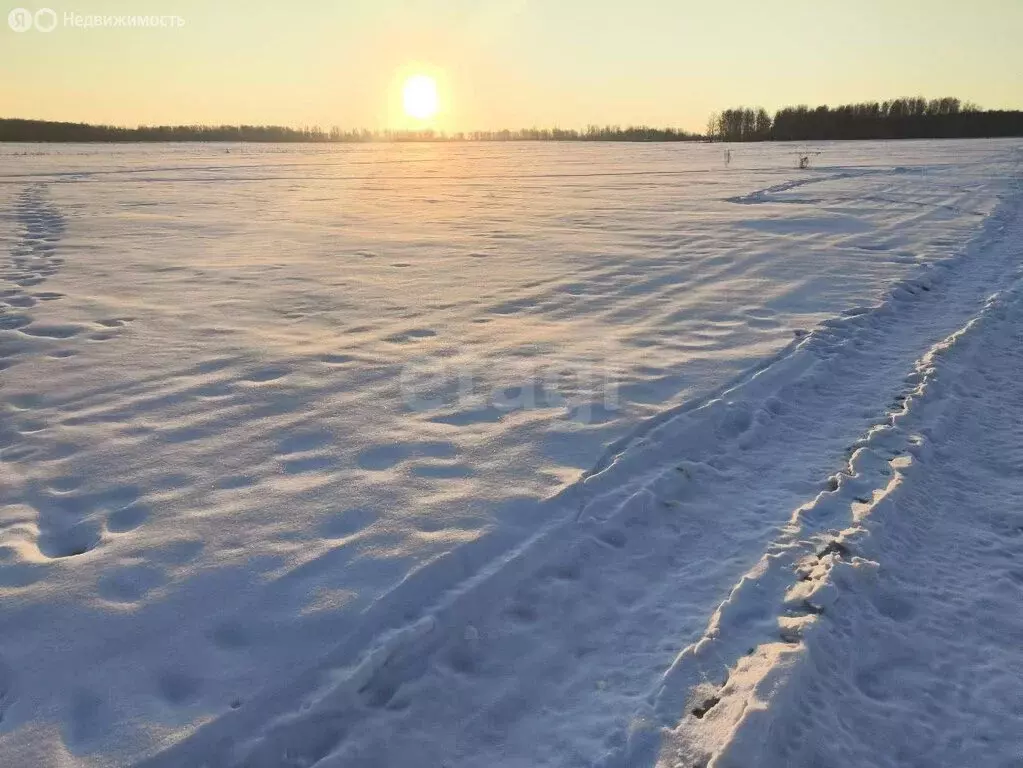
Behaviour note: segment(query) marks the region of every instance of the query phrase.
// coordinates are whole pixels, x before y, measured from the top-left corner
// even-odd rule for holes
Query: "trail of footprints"
[[[614,595],[624,615],[644,601],[627,578],[633,562],[664,562],[663,574],[683,568],[676,537],[692,533],[675,511],[695,472],[713,477],[715,450],[697,463],[682,462],[675,477],[665,475],[647,504],[622,508],[608,519],[585,521],[556,554],[509,578],[508,589],[499,588],[487,599],[488,608],[457,605],[443,611],[430,635],[399,643],[370,666],[351,690],[342,685],[330,701],[306,718],[272,726],[237,765],[250,765],[283,751],[310,764],[331,756],[331,765],[388,755],[392,744],[374,740],[369,727],[355,739],[356,725],[378,711],[415,722],[430,717],[431,687],[455,684],[470,690],[473,679],[507,679],[501,659],[516,658],[517,669],[531,669],[530,675],[568,691],[581,685],[558,659],[556,650],[567,647],[577,660],[594,653],[600,644],[578,628],[587,622],[606,628],[608,616],[578,604],[579,581],[591,593]],[[808,587],[821,583],[835,563],[852,558],[851,547],[840,533],[849,503],[871,506],[893,473],[888,461],[904,459],[889,431],[873,433],[868,442],[879,478],[858,463],[867,461],[858,443],[851,448],[858,462],[822,484],[825,492],[814,513],[804,513],[801,523],[815,546],[803,561],[789,563]],[[868,313],[859,312],[817,331],[814,353],[825,365],[839,367],[836,378],[845,372],[839,348],[868,342],[876,331]],[[718,450],[749,443],[747,436],[786,412],[778,398],[770,398],[755,414],[741,407],[722,411],[714,426],[722,440]],[[800,642],[802,625],[826,611],[809,590],[780,599],[783,614],[771,640],[794,646]],[[463,727],[489,729],[499,721],[510,727],[518,715],[515,684],[501,690]],[[648,699],[656,711],[677,718],[694,688],[686,684],[662,696],[631,688],[627,694]],[[729,681],[700,687],[687,707],[694,719],[701,719],[716,707]],[[630,764],[633,748],[621,732],[607,735],[608,766]],[[903,281],[893,289],[892,305],[930,292],[934,277]],[[898,395],[885,421],[907,410],[907,394]],[[788,570],[779,581],[784,594],[792,578]],[[919,371],[908,378],[910,394],[919,382]],[[904,612],[904,606],[885,606],[892,615]],[[307,739],[310,723],[315,723],[316,739]],[[808,376],[801,386],[813,387],[817,378]],[[563,625],[552,617],[575,617]]]
[[[27,188],[18,196],[14,214],[19,226],[18,238],[10,249],[6,263],[0,265],[0,346],[0,371],[9,368],[23,359],[25,352],[35,351],[39,342],[64,341],[81,336],[91,342],[103,342],[114,338],[133,318],[127,317],[101,318],[90,324],[50,323],[36,319],[29,311],[63,297],[62,293],[41,289],[46,280],[58,273],[66,260],[57,249],[66,227],[65,219],[48,197],[45,185],[34,185]],[[75,354],[74,348],[47,349],[46,353],[53,358],[69,357]]]
[[[82,445],[55,437],[54,429],[66,426],[85,427],[92,423],[128,423],[139,414],[191,400],[261,399],[252,393],[262,392],[267,406],[283,400],[292,405],[288,392],[277,390],[294,371],[288,363],[247,365],[233,359],[211,359],[170,379],[136,382],[133,390],[94,394],[83,399],[64,401],[33,393],[13,393],[0,401],[0,456],[4,461],[58,464],[77,455]],[[4,530],[4,545],[0,547],[0,588],[26,589],[42,581],[53,567],[71,567],[97,549],[142,527],[154,512],[143,488],[129,484],[90,485],[88,476],[70,466],[41,480],[28,482],[11,501],[23,509],[22,517]],[[135,551],[104,567],[96,582],[95,597],[112,604],[131,605],[147,599],[169,582],[168,570],[199,555],[203,547],[199,541]],[[278,440],[273,454],[285,473],[296,474],[329,470],[337,460],[329,453],[333,437],[327,430],[289,430]],[[115,713],[108,702],[86,693],[72,691],[64,736],[70,744],[83,745],[114,727]],[[203,699],[203,678],[185,667],[169,667],[153,671],[152,695],[169,708],[189,707]],[[245,625],[228,622],[211,627],[206,638],[218,653],[243,653],[252,640]],[[13,678],[5,681],[0,658],[0,715],[14,697]],[[331,531],[337,535],[348,535],[368,522],[358,515]],[[225,478],[220,488],[248,487],[256,481],[248,475]],[[223,701],[225,710],[243,707],[242,694]],[[212,412],[200,407],[194,429],[199,429]],[[102,327],[115,330],[125,324],[117,319],[99,321]],[[158,439],[170,440],[189,439],[182,435],[165,430]],[[320,362],[327,367],[348,361],[325,355]],[[132,395],[132,406],[125,410],[122,398]],[[210,374],[220,370],[224,375],[211,381]],[[32,557],[24,558],[22,552],[35,549]]]
[[[11,286],[0,290],[0,328],[8,330],[27,326],[31,319],[17,311],[34,307],[38,302],[60,298],[61,294],[36,290],[45,280],[58,272],[65,260],[55,251],[65,228],[64,219],[54,206],[46,200],[45,188],[40,185],[27,188],[19,195],[15,210],[15,216],[20,228],[18,239],[11,248],[7,262],[0,269],[0,277]]]
[[[49,199],[45,185],[31,185],[19,193],[14,211],[20,230],[5,263],[0,266],[0,372],[43,352],[54,359],[74,356],[75,348],[52,349],[51,341],[61,342],[83,334],[88,341],[99,342],[111,339],[133,319],[122,317],[102,318],[89,325],[40,323],[30,312],[64,296],[60,292],[41,290],[42,283],[58,273],[64,261],[57,247],[66,227],[65,218]],[[36,543],[41,554],[54,560],[86,553],[98,543],[104,529],[114,533],[127,531],[142,524],[148,513],[135,502],[131,489],[115,488],[99,496],[87,497],[76,491],[80,478],[69,477],[56,480],[51,488],[26,490],[24,500],[37,510],[38,537]],[[59,460],[75,450],[75,445],[49,440],[32,439],[47,430],[48,424],[37,417],[43,402],[37,394],[8,395],[2,404],[6,416],[0,423],[0,457],[6,461],[33,460]],[[95,511],[101,507],[111,512],[104,523]],[[17,572],[13,579],[20,585],[26,579]],[[8,585],[9,576],[0,576],[0,585]]]

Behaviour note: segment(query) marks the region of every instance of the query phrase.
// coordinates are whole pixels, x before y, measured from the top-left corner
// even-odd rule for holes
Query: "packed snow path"
[[[1023,515],[1023,295],[1018,275],[977,317],[930,352],[887,417],[861,441],[839,485],[796,513],[792,533],[737,586],[701,643],[686,650],[666,678],[666,688],[678,688],[679,678],[726,676],[723,685],[703,680],[690,691],[691,710],[666,741],[659,764],[665,767],[779,768],[839,765],[855,768],[1018,766],[1023,758]],[[1023,261],[1023,227],[1011,231],[1011,247]],[[816,538],[823,522],[845,530]]]
[[[1019,264],[1017,201],[1012,196],[965,257],[895,287],[879,307],[848,312],[750,378],[696,409],[659,420],[568,495],[578,514],[544,532],[449,596],[433,614],[395,635],[357,666],[302,690],[302,700],[287,705],[287,692],[278,690],[249,711],[283,710],[267,729],[250,727],[242,713],[222,730],[212,729],[155,764],[201,756],[226,765],[500,765],[652,765],[659,726],[685,714],[686,687],[666,697],[658,685],[665,651],[696,635],[735,573],[756,560],[794,510],[818,489],[828,489],[848,447],[902,391],[917,355],[981,311],[990,290],[1015,274]],[[755,615],[769,606],[746,605]]]
[[[212,164],[209,157],[110,158],[45,156],[22,162],[0,188],[8,205],[3,332],[3,590],[0,753],[28,765],[167,765],[638,765],[654,758],[660,734],[686,712],[683,689],[661,692],[661,676],[802,503],[830,485],[849,448],[883,412],[922,352],[974,317],[1019,262],[1002,245],[1013,222],[1017,146],[1010,142],[833,145],[834,165],[799,175],[776,146],[746,149],[750,167],[723,171],[711,148],[634,148],[625,164],[607,148],[401,148],[401,152],[483,153],[479,156],[269,156]],[[618,385],[618,403],[580,373],[579,361],[600,361]],[[497,398],[459,391],[465,369]],[[554,362],[537,384],[535,359]]]

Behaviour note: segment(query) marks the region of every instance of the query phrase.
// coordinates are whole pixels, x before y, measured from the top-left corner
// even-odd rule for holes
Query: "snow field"
[[[676,713],[653,705],[662,673],[801,504],[828,484],[846,449],[882,412],[920,352],[965,323],[1012,270],[1012,256],[996,249],[1015,156],[1012,142],[909,143],[890,146],[832,145],[827,165],[801,175],[776,146],[742,150],[728,171],[700,147],[430,147],[258,150],[213,157],[214,148],[65,149],[3,158],[0,235],[4,244],[0,440],[4,703],[0,753],[34,765],[313,765],[591,764],[647,756]]]

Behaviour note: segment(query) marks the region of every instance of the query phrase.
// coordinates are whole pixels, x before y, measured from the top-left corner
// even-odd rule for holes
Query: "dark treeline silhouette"
[[[742,107],[734,109],[728,109],[720,113],[713,114],[708,121],[707,132],[707,137],[712,140],[733,141],[763,141],[771,139],[772,120],[764,108],[752,108]]]
[[[78,123],[15,119],[0,119],[0,141],[23,142],[153,142],[180,141],[221,141],[288,142],[330,141],[334,133],[322,131],[319,127],[298,129],[276,126],[205,126],[201,125],[179,126],[143,126],[132,128]],[[350,140],[358,140],[359,132],[349,132]],[[338,141],[343,132],[338,131]]]
[[[723,141],[899,139],[950,138],[977,138],[1023,136],[1023,111],[984,110],[973,104],[950,97],[928,100],[920,96],[880,102],[871,102],[834,107],[820,106],[813,108],[806,106],[788,107],[778,110],[772,119],[764,109],[743,107],[726,110],[710,117],[707,134],[709,139]]]
[[[339,128],[264,126],[216,126],[196,125],[123,127],[20,119],[0,119],[0,142],[433,142],[456,141],[610,141],[649,142],[710,140],[723,141],[792,141],[858,139],[967,138],[1023,136],[1023,111],[985,110],[955,98],[928,99],[916,97],[831,107],[786,106],[771,116],[762,108],[739,107],[714,114],[708,121],[706,137],[679,129],[642,126],[592,125],[583,130],[552,128],[447,133],[430,130],[400,131],[347,130]]]
[[[456,138],[477,141],[520,141],[524,140],[551,141],[630,141],[634,142],[653,141],[696,141],[704,139],[701,135],[673,128],[657,128],[646,126],[602,126],[590,125],[583,131],[555,128],[551,129],[539,128],[524,129],[513,131],[506,130],[496,131],[476,131],[463,134],[455,134]]]
[[[687,141],[702,140],[702,136],[671,128],[655,128],[644,126],[590,126],[583,131],[554,128],[535,128],[516,130],[461,132],[450,134],[430,130],[412,131],[383,131],[330,129],[324,130],[317,126],[298,129],[278,126],[205,126],[201,125],[120,127],[79,123],[16,119],[0,119],[0,142],[165,142],[170,141],[193,142],[277,142],[472,141]]]

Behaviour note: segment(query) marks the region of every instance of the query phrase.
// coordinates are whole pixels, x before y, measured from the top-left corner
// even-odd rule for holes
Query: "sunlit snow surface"
[[[736,146],[728,168],[719,146],[671,144],[242,145],[0,146],[0,729],[0,762],[27,765],[123,765],[165,749],[210,721],[243,716],[248,702],[332,658],[332,670],[354,662],[380,638],[415,621],[444,596],[577,508],[581,476],[604,468],[648,418],[698,402],[784,352],[828,318],[856,316],[884,299],[892,285],[969,251],[1019,168],[1018,141],[823,144],[811,170],[797,171],[794,145]],[[771,527],[788,518],[787,498],[691,610],[691,631],[762,551]],[[822,467],[880,410],[865,406],[836,424]],[[691,637],[665,635],[641,666],[653,678]],[[928,345],[913,342],[890,368],[905,373]],[[712,526],[728,527],[732,508],[718,508]],[[786,451],[774,450],[778,478],[787,476]],[[340,749],[340,736],[314,755],[317,760]],[[764,503],[752,485],[745,490],[751,508]],[[808,431],[830,419],[822,407]],[[403,766],[403,753],[379,763]]]

